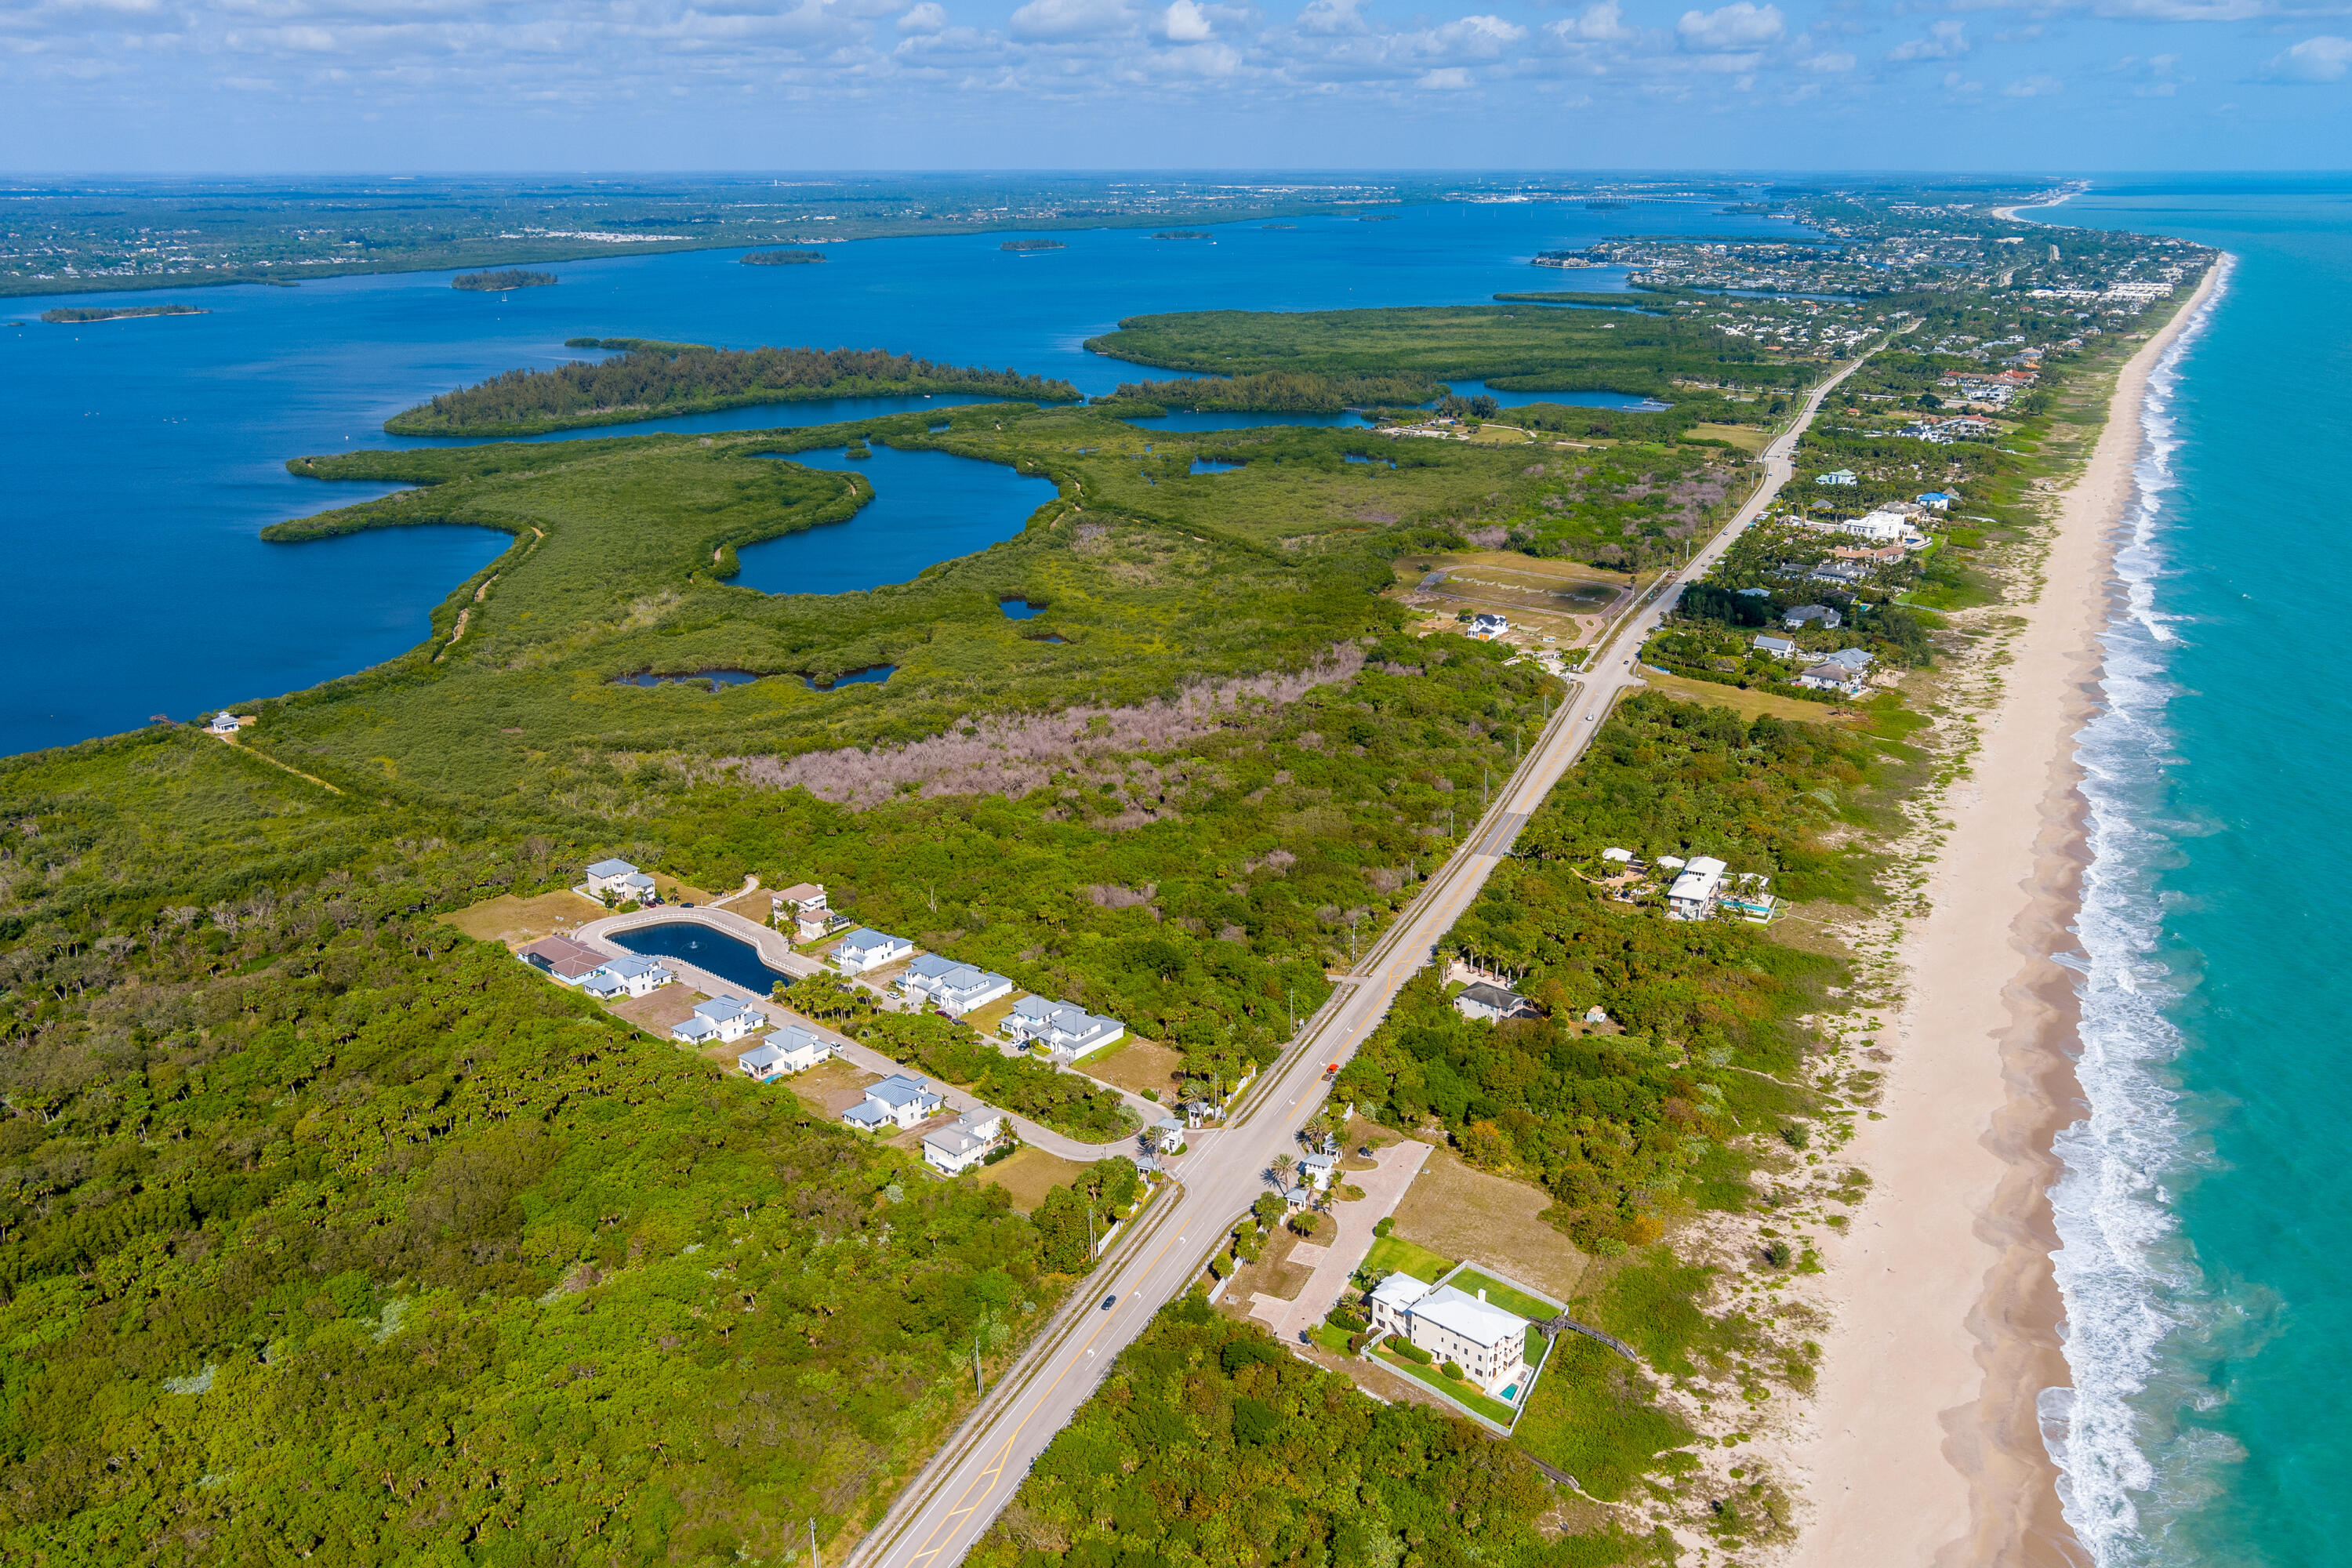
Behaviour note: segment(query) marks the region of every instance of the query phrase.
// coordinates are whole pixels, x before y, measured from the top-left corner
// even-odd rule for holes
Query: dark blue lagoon
[[[876,498],[848,521],[745,547],[739,552],[742,569],[734,583],[772,594],[831,594],[868,589],[910,579],[929,564],[974,552],[1017,534],[1035,510],[1056,497],[1052,481],[1023,476],[1011,467],[936,451],[904,451],[875,446],[868,457],[851,460],[836,448],[792,454],[787,460],[811,468],[863,473],[873,484]]]
[[[893,665],[879,665],[845,673],[829,681],[821,681],[814,676],[803,677],[803,685],[811,689],[830,690],[845,685],[886,683],[898,668]]]
[[[1661,412],[1671,405],[1640,395],[1601,390],[1508,391],[1491,387],[1482,381],[1465,380],[1447,383],[1454,395],[1465,398],[1491,395],[1501,407],[1516,407],[1536,403],[1544,403],[1624,411]]]
[[[381,421],[429,396],[505,372],[581,358],[565,338],[625,335],[718,344],[874,347],[1068,379],[1090,395],[1170,373],[1088,354],[1082,343],[1129,314],[1198,309],[1302,310],[1486,302],[1494,293],[1560,285],[1532,256],[1622,232],[1786,233],[1786,226],[1718,212],[1710,202],[1590,212],[1575,202],[1415,205],[1380,224],[1308,216],[1286,228],[1213,225],[1218,244],[1156,242],[1141,230],[1071,231],[1044,262],[1001,251],[1002,234],[861,242],[829,247],[825,267],[744,268],[734,250],[550,263],[562,283],[502,296],[451,289],[448,271],[309,280],[298,288],[241,287],[74,296],[74,305],[195,303],[210,315],[55,326],[35,319],[53,300],[28,298],[0,305],[0,416],[13,437],[12,494],[0,535],[19,581],[43,585],[15,603],[14,632],[42,657],[0,700],[0,752],[61,743],[299,689],[393,657],[425,637],[432,607],[507,544],[482,530],[406,529],[298,545],[264,545],[262,526],[386,493],[384,488],[292,479],[287,458],[393,445]],[[827,563],[827,552],[863,550],[873,531],[839,527],[766,550],[755,585],[822,592],[906,579],[924,565],[1005,536],[1031,509],[1006,493],[1003,510],[924,555],[910,542],[889,559]],[[777,405],[587,431],[589,436],[791,426],[952,404],[950,399]],[[1273,423],[1352,424],[1352,416],[1172,415],[1140,427],[1172,432]],[[868,471],[887,501],[892,489],[879,450]]]
[[[751,944],[699,923],[679,921],[644,926],[612,935],[608,940],[632,952],[646,956],[676,958],[708,971],[741,988],[753,999],[767,998],[775,984],[791,977],[769,967]]]

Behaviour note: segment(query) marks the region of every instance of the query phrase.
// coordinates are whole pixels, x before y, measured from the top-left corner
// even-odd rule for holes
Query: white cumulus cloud
[[[1890,51],[1889,59],[1900,61],[1956,58],[1967,53],[1969,47],[1963,23],[1956,20],[1944,20],[1933,24],[1927,37],[1908,39]]]
[[[1418,79],[1416,85],[1424,90],[1456,91],[1469,89],[1473,85],[1466,68],[1458,67],[1433,69],[1426,72]]]
[[[2352,40],[2340,36],[2322,35],[2301,41],[2267,61],[2264,73],[2278,80],[2305,83],[2323,83],[2341,81],[2352,71]]]
[[[1706,14],[1696,10],[1685,12],[1676,25],[1676,32],[1685,47],[1704,52],[1746,52],[1780,39],[1785,30],[1784,16],[1775,5],[1756,5],[1748,0],[1735,0],[1730,4]]]
[[[1096,37],[1127,29],[1132,23],[1124,0],[1030,0],[1013,12],[1009,23],[1014,37],[1034,41],[1061,41]]]
[[[1564,40],[1583,41],[1624,41],[1637,37],[1636,30],[1624,25],[1621,6],[1612,0],[1599,0],[1596,4],[1589,5],[1574,18],[1551,24],[1548,30]]]
[[[1196,43],[1207,40],[1213,36],[1213,28],[1209,16],[1194,0],[1175,0],[1165,11],[1163,21],[1163,35],[1171,42]]]
[[[897,27],[900,33],[928,35],[940,33],[948,26],[948,17],[944,8],[934,0],[923,0],[899,17]]]
[[[2019,98],[2047,96],[2062,91],[2063,84],[2058,78],[2045,74],[2036,74],[2010,82],[2002,90],[2005,96]]]

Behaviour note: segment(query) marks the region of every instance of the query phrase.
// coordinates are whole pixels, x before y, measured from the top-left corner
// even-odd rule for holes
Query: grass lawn
[[[1360,1268],[1367,1272],[1381,1273],[1402,1271],[1414,1278],[1433,1283],[1455,1265],[1454,1261],[1413,1242],[1392,1235],[1374,1240]]]
[[[1373,1353],[1381,1363],[1437,1390],[1499,1425],[1508,1428],[1517,1415],[1512,1408],[1480,1393],[1467,1379],[1458,1380],[1447,1378],[1435,1365],[1424,1367],[1391,1352],[1384,1342]]]
[[[1315,1342],[1325,1349],[1340,1355],[1347,1355],[1347,1342],[1350,1336],[1345,1331],[1324,1322],[1316,1326],[1310,1332]]]
[[[1087,1170],[1087,1165],[1066,1160],[1035,1147],[1024,1147],[1004,1161],[982,1168],[978,1175],[981,1183],[1001,1186],[1012,1196],[1013,1208],[1024,1214],[1034,1211],[1052,1186],[1066,1185]]]
[[[1482,1288],[1489,1302],[1530,1321],[1543,1321],[1556,1316],[1562,1309],[1549,1305],[1474,1269],[1465,1269],[1448,1282],[1452,1287],[1475,1296]]]
[[[1695,1467],[1696,1460],[1678,1454],[1661,1464],[1658,1456],[1689,1442],[1695,1435],[1676,1418],[1653,1405],[1648,1379],[1633,1364],[1581,1334],[1561,1334],[1514,1431],[1512,1439],[1529,1454],[1573,1476],[1587,1493],[1604,1501],[1621,1499],[1647,1473],[1663,1468],[1672,1473]]]

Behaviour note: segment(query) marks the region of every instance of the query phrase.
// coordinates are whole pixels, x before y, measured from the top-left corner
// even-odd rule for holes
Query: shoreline
[[[1999,699],[1979,713],[1973,752],[1929,817],[1942,836],[1919,891],[1928,911],[1901,932],[1893,956],[1902,996],[1885,1015],[1893,1051],[1874,1119],[1863,1121],[1843,1157],[1870,1174],[1874,1187],[1846,1234],[1824,1239],[1831,1326],[1809,1432],[1790,1456],[1805,1477],[1812,1514],[1790,1557],[1797,1563],[2083,1564],[2090,1560],[2064,1522],[2036,1407],[2041,1390],[2072,1382],[2061,1351],[2063,1314],[2051,1259],[2059,1244],[2048,1194],[2060,1171],[2053,1140],[2084,1108],[2073,1068],[2078,1023],[2074,974],[2053,956],[2069,951],[2088,851],[2075,741],[2100,701],[2101,639],[2116,601],[2113,548],[2135,495],[2147,380],[2162,355],[2227,276],[2225,258],[2119,372],[2104,424],[2083,474],[2063,493],[2032,598],[1996,613],[1979,677],[1999,683]]]

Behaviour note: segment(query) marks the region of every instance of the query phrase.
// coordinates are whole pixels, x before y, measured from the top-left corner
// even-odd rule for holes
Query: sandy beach
[[[1874,1189],[1844,1236],[1827,1239],[1824,1303],[1832,1313],[1809,1437],[1791,1452],[1811,1508],[1791,1561],[1810,1565],[2057,1564],[2087,1561],[2064,1527],[2033,1406],[2039,1390],[2068,1381],[2059,1347],[2060,1302],[2051,1272],[2052,1135],[2076,1114],[2073,979],[2050,955],[2068,950],[2084,852],[2074,742],[2096,697],[2100,632],[2109,616],[2112,536],[2131,499],[2146,378],[2165,348],[2216,288],[2219,268],[2119,375],[2105,425],[2084,476],[2063,498],[2036,599],[2007,607],[2016,623],[2001,637],[1999,696],[1979,718],[1978,748],[1937,814],[1948,828],[1922,890],[1928,910],[1904,932],[1898,956],[1900,1002],[1879,1037],[1890,1054],[1876,1120],[1864,1121],[1844,1156],[1870,1173]]]

